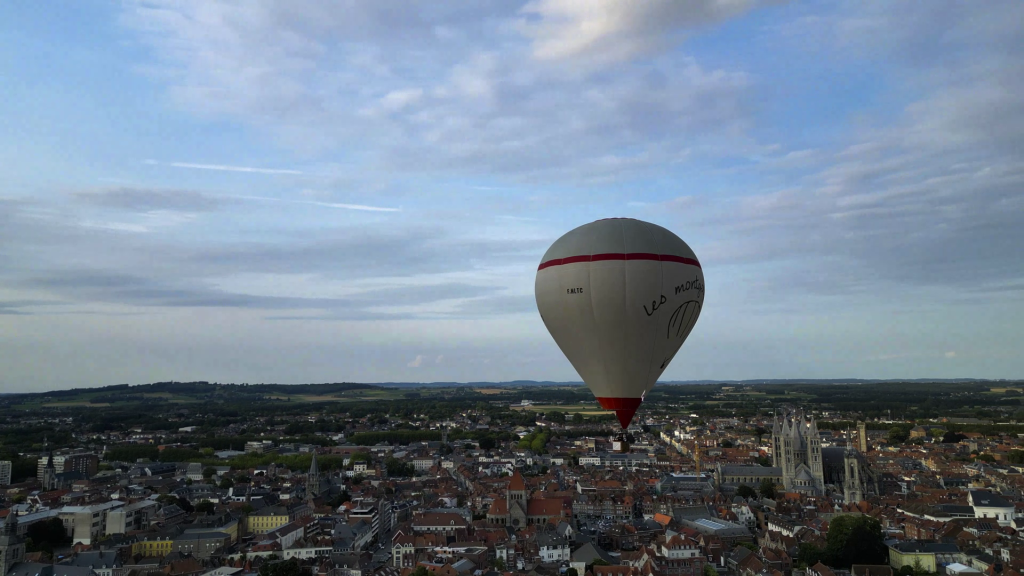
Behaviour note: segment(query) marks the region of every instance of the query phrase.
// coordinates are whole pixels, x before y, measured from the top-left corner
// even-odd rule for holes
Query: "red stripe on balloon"
[[[639,253],[602,253],[604,254],[584,255],[574,256],[565,258],[549,260],[540,264],[537,270],[542,270],[550,267],[583,262],[591,262],[617,260],[644,260],[653,261],[672,262],[695,266],[701,268],[700,263],[695,259],[669,254]]]
[[[632,419],[644,399],[641,398],[596,397],[602,408],[609,410],[614,410],[622,428],[627,429]]]

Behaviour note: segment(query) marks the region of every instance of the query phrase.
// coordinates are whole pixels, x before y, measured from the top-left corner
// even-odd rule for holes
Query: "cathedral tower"
[[[24,538],[18,535],[18,521],[17,516],[12,510],[0,530],[0,574],[7,574],[13,564],[24,560],[25,548],[25,542]]]

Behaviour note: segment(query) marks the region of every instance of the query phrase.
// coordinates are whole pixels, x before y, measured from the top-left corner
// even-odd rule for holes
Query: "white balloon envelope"
[[[535,295],[542,320],[559,347],[604,408],[615,411],[623,429],[627,428],[644,397],[653,387],[692,330],[699,316],[704,301],[704,276],[695,254],[683,240],[665,228],[634,219],[614,218],[593,222],[571,230],[553,243],[539,265],[535,285]]]

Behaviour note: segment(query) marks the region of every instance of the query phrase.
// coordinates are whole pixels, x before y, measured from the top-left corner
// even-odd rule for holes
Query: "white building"
[[[73,544],[80,543],[90,545],[105,533],[108,515],[113,510],[124,506],[124,502],[116,501],[110,501],[105,503],[86,506],[66,506],[59,511],[58,517],[62,520],[66,532],[71,535]]]
[[[12,468],[12,461],[0,461],[0,486],[6,486],[11,484]]]
[[[543,563],[562,562],[566,562],[570,560],[571,551],[567,541],[553,533],[542,532],[538,534],[536,538],[539,549],[540,558]]]
[[[995,519],[1000,526],[1010,526],[1014,517],[1014,504],[1003,497],[988,490],[970,490],[968,498],[969,505],[974,508],[975,517],[981,519],[986,518]]]

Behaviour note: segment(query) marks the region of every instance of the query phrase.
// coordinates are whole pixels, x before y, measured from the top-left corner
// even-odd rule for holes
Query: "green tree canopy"
[[[879,521],[869,516],[842,515],[835,518],[830,522],[826,540],[825,561],[829,566],[839,568],[849,568],[853,563],[864,564],[887,564],[888,555]]]
[[[888,442],[891,444],[901,444],[907,441],[909,437],[909,433],[903,428],[899,427],[893,427],[889,430],[888,437]]]
[[[776,498],[776,487],[775,482],[770,479],[766,478],[761,481],[759,488],[759,492],[762,497],[772,499]]]
[[[294,558],[288,560],[275,562],[269,562],[262,565],[259,569],[259,576],[308,576],[309,571],[303,568],[298,559]]]
[[[745,484],[741,484],[736,491],[736,495],[745,498],[756,498],[757,492],[751,487]]]

